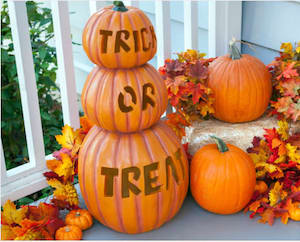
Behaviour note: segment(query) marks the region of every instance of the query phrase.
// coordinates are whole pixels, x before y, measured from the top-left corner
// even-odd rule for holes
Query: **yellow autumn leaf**
[[[299,165],[300,163],[300,155],[299,151],[298,151],[296,146],[294,146],[289,143],[287,144],[286,145],[287,153],[290,159],[291,160],[298,163]]]
[[[51,179],[47,181],[49,185],[55,189],[53,193],[54,197],[59,200],[63,200],[67,201],[70,205],[78,205],[79,201],[78,202],[78,197],[77,192],[72,183],[69,182],[66,184],[61,183],[59,180],[55,179]]]
[[[288,139],[289,135],[288,133],[289,131],[289,126],[288,122],[284,120],[280,120],[279,122],[278,120],[278,124],[277,133],[281,135],[281,136],[284,141]]]
[[[62,153],[61,154],[62,161],[61,159],[60,163],[53,171],[60,176],[64,176],[64,179],[65,181],[69,179],[71,176],[75,174],[74,170],[74,166],[72,161],[68,154]]]
[[[277,181],[272,189],[270,190],[269,195],[270,206],[274,206],[275,205],[281,201],[281,195],[282,183],[281,185],[279,181]]]
[[[23,207],[19,209],[16,209],[16,207],[14,203],[9,200],[7,200],[5,204],[3,206],[3,212],[1,212],[2,224],[6,224],[10,225],[14,223],[19,224],[26,216],[27,210],[28,212],[28,207]]]
[[[293,51],[293,47],[291,43],[289,42],[287,43],[282,43],[280,49],[283,50],[284,53],[288,53],[289,54],[293,57],[294,55]]]
[[[1,240],[14,240],[14,239],[16,236],[13,231],[9,225],[6,225],[2,224],[1,227]]]
[[[70,149],[70,150],[74,149],[74,147],[75,145],[77,150],[78,144],[79,146],[82,142],[82,138],[80,134],[80,130],[79,129],[75,131],[74,132],[73,128],[68,125],[65,125],[62,130],[62,135],[57,135],[55,136],[58,143],[64,148]]]

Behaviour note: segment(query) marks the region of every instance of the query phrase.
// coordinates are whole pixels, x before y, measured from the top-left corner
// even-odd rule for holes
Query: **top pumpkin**
[[[101,67],[112,68],[130,68],[140,66],[152,59],[156,52],[157,46],[157,42],[154,28],[147,16],[139,9],[131,6],[125,7],[121,1],[114,1],[114,5],[103,8],[90,17],[83,31],[82,40],[83,48],[91,61]]]
[[[214,117],[220,120],[232,123],[248,122],[259,118],[266,110],[270,100],[272,89],[271,76],[266,66],[259,59],[247,54],[241,55],[235,44],[234,39],[229,46],[230,55],[220,56],[209,65],[209,78],[208,85],[212,90],[215,98],[214,107],[215,110]]]

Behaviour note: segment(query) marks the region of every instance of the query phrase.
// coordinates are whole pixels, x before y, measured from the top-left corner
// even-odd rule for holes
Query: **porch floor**
[[[141,234],[129,235],[116,232],[104,226],[96,220],[94,220],[94,225],[89,229],[83,232],[83,240],[130,240],[153,239],[163,240],[167,239],[180,240],[187,240],[191,239],[204,240],[216,240],[220,239],[231,240],[258,240],[300,240],[300,222],[289,220],[288,225],[281,224],[280,219],[276,220],[272,227],[267,224],[261,224],[257,223],[256,219],[249,219],[248,214],[240,213],[232,215],[217,215],[206,211],[199,207],[189,193],[181,209],[174,218],[159,229]],[[80,195],[80,206],[82,207],[86,207],[83,199]],[[76,188],[80,194],[80,192],[79,185],[77,183]]]

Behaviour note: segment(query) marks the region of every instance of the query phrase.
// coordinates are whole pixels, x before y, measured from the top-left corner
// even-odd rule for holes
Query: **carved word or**
[[[149,28],[141,28],[139,31],[135,30],[131,32],[127,30],[120,30],[116,31],[106,30],[101,29],[100,31],[101,39],[101,53],[107,53],[108,45],[108,43],[112,41],[111,39],[114,39],[115,41],[114,49],[114,53],[119,53],[121,49],[122,49],[127,52],[131,50],[131,46],[128,44],[132,42],[132,37],[134,41],[134,51],[138,53],[141,49],[145,52],[149,50],[150,50],[151,46],[153,49],[155,46],[156,41],[156,37],[153,26],[149,26]],[[147,34],[151,36],[151,41],[150,41],[146,43],[146,38]],[[142,46],[140,46],[140,40],[141,38]]]
[[[152,106],[153,107],[155,106],[155,102],[154,101],[148,94],[148,90],[150,90],[150,92],[153,96],[155,94],[155,90],[152,84],[150,83],[145,83],[142,88],[143,89],[142,94],[142,110],[144,110],[146,109],[148,104]],[[126,105],[125,102],[125,98],[123,93],[121,92],[118,97],[118,104],[121,111],[125,113],[129,112],[133,110],[133,106],[131,105]],[[124,89],[125,93],[127,93],[131,96],[131,100],[134,105],[136,105],[137,101],[137,99],[135,91],[131,86],[125,86]]]
[[[157,171],[159,167],[159,162],[153,162],[143,167],[142,172],[141,168],[134,166],[123,168],[120,172],[118,168],[104,167],[101,168],[101,175],[105,176],[104,192],[104,196],[108,197],[112,197],[114,194],[114,181],[115,177],[119,180],[121,175],[121,188],[122,198],[129,197],[130,191],[134,194],[137,195],[141,193],[141,188],[136,185],[131,181],[129,180],[129,176],[133,178],[137,183],[143,171],[144,175],[144,194],[148,195],[159,192],[164,184],[157,184],[158,176],[155,175],[155,171]],[[169,188],[169,183],[170,175],[169,169],[172,175],[178,186],[179,182],[178,170],[177,172],[172,156],[168,156],[165,160],[165,171],[166,177],[165,184],[167,191]],[[176,158],[178,158],[181,163],[181,152],[179,148],[175,153]],[[184,179],[184,171],[182,170],[183,176]],[[183,169],[182,165],[181,168]]]

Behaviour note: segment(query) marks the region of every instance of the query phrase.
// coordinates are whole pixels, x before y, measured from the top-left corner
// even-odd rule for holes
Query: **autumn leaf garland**
[[[266,183],[268,188],[261,191],[258,189],[255,191],[251,200],[247,207],[245,208],[245,212],[250,211],[250,219],[258,215],[262,217],[257,222],[264,223],[269,223],[271,226],[274,222],[275,218],[281,218],[282,223],[286,224],[289,219],[300,220],[300,149],[300,133],[290,135],[288,122],[279,120],[277,129],[265,129],[264,139],[258,137],[254,137],[252,142],[253,146],[247,149],[255,165],[256,169],[257,181]]]

